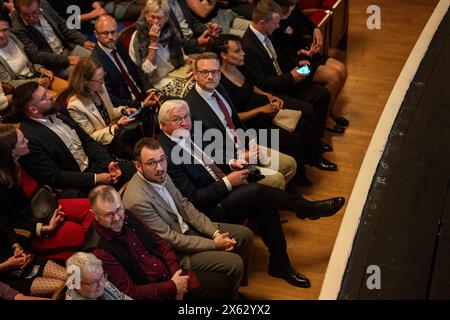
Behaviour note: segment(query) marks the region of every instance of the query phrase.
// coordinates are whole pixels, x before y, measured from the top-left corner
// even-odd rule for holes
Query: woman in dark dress
[[[321,83],[327,88],[331,95],[329,112],[331,117],[337,124],[328,130],[337,133],[343,133],[349,124],[348,120],[341,116],[337,116],[333,111],[333,105],[337,97],[340,93],[345,83],[347,76],[347,71],[345,65],[341,62],[326,55],[319,54],[325,41],[320,30],[308,17],[304,15],[300,9],[296,7],[298,0],[273,0],[282,7],[280,27],[274,31],[271,38],[274,44],[284,56],[279,59],[286,65],[285,67],[290,70],[297,65],[299,60],[306,60],[310,62],[311,74],[304,80]]]
[[[336,170],[337,166],[323,157],[322,152],[331,151],[331,147],[321,142],[321,135],[320,126],[313,112],[309,113],[304,111],[313,109],[311,105],[308,109],[303,106],[308,103],[285,97],[278,97],[262,90],[254,85],[250,77],[243,68],[245,52],[243,52],[240,37],[233,35],[222,35],[217,39],[215,48],[221,60],[221,69],[222,73],[221,82],[231,97],[241,119],[248,127],[259,129],[278,129],[280,136],[280,151],[294,157],[299,168],[306,163],[324,170]],[[303,114],[296,129],[290,132],[273,124],[272,120],[280,108],[301,110]],[[304,175],[301,169],[299,175]]]
[[[0,204],[0,214],[12,228],[19,228],[27,230],[31,233],[31,247],[32,251],[41,255],[51,256],[56,259],[64,260],[70,256],[82,246],[86,232],[93,220],[88,199],[59,199],[60,207],[55,210],[50,220],[47,224],[31,222],[32,214],[29,200],[20,184],[23,174],[17,161],[20,157],[29,153],[28,142],[20,130],[11,125],[0,124]]]
[[[66,277],[65,269],[61,266],[50,260],[40,257],[25,253],[21,245],[17,239],[14,231],[6,220],[4,216],[0,215],[0,281],[7,284],[14,289],[21,292],[26,295],[49,296],[65,283]]]

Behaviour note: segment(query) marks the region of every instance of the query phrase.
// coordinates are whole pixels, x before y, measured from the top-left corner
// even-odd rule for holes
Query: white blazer
[[[100,113],[94,103],[90,98],[85,102],[77,96],[73,96],[69,99],[67,108],[72,118],[96,141],[103,145],[108,145],[112,140],[114,136],[109,133],[109,128],[104,121]],[[127,107],[122,106],[118,107],[113,107],[111,100],[104,85],[103,86],[103,93],[100,94],[100,98],[105,106],[111,121],[122,117],[121,110]]]

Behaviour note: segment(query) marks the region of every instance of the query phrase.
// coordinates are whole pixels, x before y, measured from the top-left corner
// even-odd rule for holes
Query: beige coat
[[[105,123],[100,113],[92,100],[88,98],[88,101],[82,100],[77,96],[72,96],[68,102],[68,110],[71,116],[78,124],[82,128],[96,141],[103,145],[108,145],[112,140],[114,136],[109,132],[109,128]],[[122,115],[120,111],[126,107],[113,107],[112,103],[104,85],[103,88],[103,92],[99,95],[104,104],[111,120],[119,119]]]

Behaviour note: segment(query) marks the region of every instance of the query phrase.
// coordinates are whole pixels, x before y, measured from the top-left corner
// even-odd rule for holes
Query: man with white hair
[[[317,219],[321,217],[331,216],[338,212],[345,202],[344,198],[339,197],[318,201],[310,201],[303,198],[299,195],[290,194],[279,189],[256,183],[247,183],[246,179],[249,171],[241,166],[232,168],[227,165],[216,163],[205,153],[202,145],[197,145],[195,139],[190,136],[192,126],[189,107],[185,100],[169,100],[162,104],[159,114],[159,122],[163,133],[159,137],[159,141],[166,154],[167,170],[172,180],[178,188],[194,205],[197,209],[205,213],[211,220],[220,222],[235,223],[247,218],[255,220],[258,224],[260,235],[270,252],[269,265],[269,275],[284,279],[290,284],[300,287],[309,287],[310,283],[307,277],[298,272],[292,267],[288,256],[286,242],[278,214],[276,209],[294,211],[299,219]]]
[[[66,300],[132,300],[131,298],[116,288],[112,283],[107,280],[107,276],[103,269],[101,260],[91,253],[77,252],[70,257],[66,262],[66,269],[69,276],[73,281],[68,283],[68,288],[66,292]],[[76,280],[71,274],[75,276],[80,276],[79,283]]]

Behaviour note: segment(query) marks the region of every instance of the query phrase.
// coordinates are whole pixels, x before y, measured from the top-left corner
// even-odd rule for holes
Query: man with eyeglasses
[[[204,270],[191,270],[182,265],[176,255],[170,243],[159,236],[140,218],[131,211],[124,208],[119,193],[110,186],[98,186],[88,195],[95,220],[94,227],[100,238],[93,252],[103,263],[103,268],[108,274],[110,281],[121,291],[136,300],[166,300],[171,299],[184,300],[205,300],[232,299],[234,295],[234,279],[221,272]]]
[[[245,284],[247,280],[247,268],[253,235],[250,229],[244,226],[226,223],[215,224],[208,217],[198,210],[181,194],[167,174],[167,157],[157,141],[150,138],[143,138],[135,145],[135,164],[137,172],[128,184],[123,197],[123,204],[140,217],[144,222],[164,239],[168,240],[172,245],[179,258],[183,268],[193,270],[214,271],[226,275],[233,287],[234,296],[236,295],[242,278]]]
[[[98,40],[98,44],[93,52],[93,56],[101,62],[106,73],[105,80],[105,84],[112,102],[115,107],[126,106],[137,108],[146,107],[156,107],[158,104],[158,98],[149,92],[152,88],[145,75],[133,62],[124,48],[118,41],[117,22],[112,16],[105,15],[98,18],[95,25],[95,34]]]
[[[62,189],[61,197],[70,198],[77,198],[85,196],[90,189],[96,185],[103,184],[113,184],[118,189],[127,182],[135,170],[130,162],[118,163],[72,119],[66,109],[58,110],[57,105],[49,98],[45,88],[34,82],[28,82],[17,87],[14,92],[13,99],[15,117],[23,119],[20,126],[23,133],[29,141],[30,153],[20,159],[21,164],[30,175],[41,185],[48,185],[57,189]]]
[[[59,16],[45,0],[14,0],[15,10],[12,16],[12,25],[14,34],[19,38],[24,45],[27,54],[33,63],[38,63],[53,71],[62,78],[67,79],[73,66],[78,62],[81,56],[90,57],[92,49],[96,46],[94,42],[88,40],[86,36],[82,34],[77,30],[68,28],[64,19]]]
[[[130,297],[123,293],[107,280],[107,274],[103,269],[101,260],[91,253],[81,252],[77,252],[70,257],[66,262],[66,269],[70,280],[68,281],[67,286],[68,288],[65,297],[66,300],[132,300]]]
[[[237,133],[238,128],[246,132],[246,127],[239,118],[226,91],[220,84],[220,63],[216,54],[211,52],[205,52],[195,57],[194,62],[194,75],[196,82],[195,87],[187,94],[186,99],[191,109],[192,120],[197,121],[201,124],[202,134],[211,129],[220,133],[223,144],[223,158],[215,161],[221,164],[227,164],[233,159],[244,159],[248,163],[256,164],[265,177],[257,182],[284,190],[286,185],[295,176],[297,169],[303,164],[297,164],[295,160],[290,156],[273,149],[257,145],[252,148],[244,143]],[[266,154],[271,156],[263,160],[269,160],[269,164],[262,160],[262,154]]]

